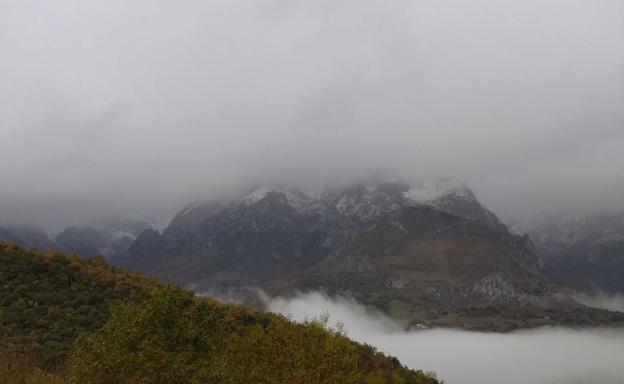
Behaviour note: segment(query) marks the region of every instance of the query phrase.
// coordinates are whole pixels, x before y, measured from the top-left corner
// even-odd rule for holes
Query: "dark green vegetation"
[[[154,281],[145,279],[136,274],[124,273],[117,269],[110,267],[102,257],[94,257],[88,260],[84,260],[77,257],[65,257],[57,252],[39,253],[5,243],[0,246],[0,342],[4,348],[25,352],[37,358],[46,367],[55,365],[63,361],[76,338],[81,332],[97,330],[106,322],[110,315],[108,305],[116,300],[134,302],[146,298],[151,290],[159,285]]]
[[[82,260],[53,253],[44,254],[0,242],[0,285],[2,292],[0,315],[0,383],[332,383],[438,383],[424,373],[405,368],[396,359],[386,357],[371,347],[352,342],[338,330],[328,329],[322,321],[295,324],[281,316],[257,312],[241,306],[224,305],[207,298],[196,297],[190,292],[111,267],[101,258]]]

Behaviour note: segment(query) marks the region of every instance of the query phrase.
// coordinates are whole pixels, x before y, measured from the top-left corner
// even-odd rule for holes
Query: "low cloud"
[[[351,181],[376,173],[407,179],[451,176],[469,182],[484,203],[498,213],[562,206],[609,209],[622,206],[624,185],[624,49],[623,1],[529,0],[418,1],[348,0],[289,1],[277,0],[204,1],[112,0],[93,3],[74,0],[38,1],[0,1],[0,177],[0,220],[40,222],[54,225],[114,212],[152,213],[164,207],[181,207],[196,199],[217,197],[259,182],[280,183],[312,188],[334,180]]]
[[[624,329],[590,329],[546,328],[514,332],[507,334],[471,332],[458,330],[438,329],[404,332],[402,325],[377,312],[372,312],[350,299],[340,297],[332,298],[319,293],[306,293],[290,298],[274,298],[267,301],[268,310],[286,315],[297,321],[301,321],[330,314],[329,326],[342,324],[348,336],[358,341],[369,343],[384,352],[395,356],[411,368],[434,372],[448,384],[477,384],[490,383],[523,384],[529,383],[540,384],[621,384],[624,373],[621,354],[624,349]]]
[[[574,298],[578,301],[587,306],[595,308],[624,312],[624,294],[613,294],[600,293],[593,295],[585,295],[575,296]]]

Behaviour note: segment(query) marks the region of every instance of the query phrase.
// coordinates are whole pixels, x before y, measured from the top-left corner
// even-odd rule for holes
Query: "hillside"
[[[156,280],[145,279],[136,274],[126,273],[109,266],[101,256],[85,260],[74,257],[66,257],[57,252],[49,252],[39,253],[6,243],[0,243],[0,286],[2,290],[0,321],[0,345],[11,350],[26,352],[40,360],[45,367],[56,365],[65,358],[75,340],[81,332],[98,330],[109,318],[108,305],[114,301],[137,302],[147,297],[151,291],[160,285]]]
[[[50,252],[40,253],[6,243],[0,243],[0,285],[2,292],[0,315],[0,383],[229,383],[438,383],[424,373],[405,368],[396,359],[386,357],[369,346],[352,342],[338,330],[328,329],[321,319],[303,324],[295,324],[281,316],[257,312],[244,307],[221,304],[211,299],[194,296],[191,292],[109,266],[102,257],[85,260]]]

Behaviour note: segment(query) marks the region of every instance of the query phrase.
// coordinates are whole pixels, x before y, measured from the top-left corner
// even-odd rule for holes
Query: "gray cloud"
[[[409,367],[434,372],[448,384],[462,383],[466,384],[493,383],[521,384],[526,383],[551,384],[584,384],[595,383],[614,384],[621,383],[624,371],[621,361],[621,352],[624,347],[624,329],[587,329],[547,328],[503,334],[495,333],[483,333],[444,329],[424,330],[403,332],[400,325],[378,313],[372,313],[348,298],[330,298],[318,293],[306,293],[289,299],[279,298],[270,299],[268,307],[272,311],[288,315],[295,321],[318,318],[329,313],[329,327],[341,323],[348,336],[358,341],[369,343],[384,352],[395,356]]]
[[[624,204],[624,36],[624,5],[618,0],[591,2],[579,0],[475,1],[283,1],[279,0],[203,1],[122,1],[90,2],[70,0],[52,2],[0,0],[0,177],[0,216],[5,218],[69,220],[75,216],[125,210],[143,211],[180,206],[191,200],[224,194],[249,184],[267,180],[310,187],[337,180],[353,180],[375,173],[408,179],[449,176],[469,181],[483,201],[500,214],[556,205],[610,208]]]
[[[624,312],[624,294],[613,294],[597,293],[593,295],[578,295],[574,298],[586,306],[602,309],[607,309],[607,310]]]

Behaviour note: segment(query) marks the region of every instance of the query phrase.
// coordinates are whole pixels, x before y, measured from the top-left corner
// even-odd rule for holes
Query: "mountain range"
[[[543,275],[544,259],[528,235],[515,235],[491,212],[481,204],[467,185],[453,180],[443,179],[411,184],[399,181],[382,181],[327,188],[315,195],[293,188],[263,186],[235,199],[192,204],[180,211],[163,233],[149,229],[142,233],[124,255],[118,255],[113,262],[211,294],[235,292],[249,302],[254,302],[256,287],[272,295],[287,295],[299,291],[323,290],[330,294],[346,295],[407,322],[408,327],[453,326],[471,329],[502,330],[553,324],[593,325],[622,320],[620,315],[588,308],[570,299],[574,290]]]
[[[8,228],[0,231],[0,238],[30,247],[45,249],[53,248],[82,255],[103,254],[114,264],[152,275],[212,295],[233,297],[261,308],[263,294],[288,295],[301,291],[322,290],[329,294],[346,295],[405,322],[407,327],[450,326],[471,329],[500,330],[556,324],[593,325],[622,321],[622,315],[585,307],[571,298],[589,286],[609,291],[622,290],[624,216],[613,215],[579,218],[575,216],[544,217],[539,220],[516,222],[509,228],[479,202],[472,190],[464,183],[447,178],[413,183],[386,180],[328,187],[315,194],[285,186],[261,186],[233,198],[194,203],[181,209],[162,233],[147,220],[136,217],[111,220],[84,227],[70,227],[50,240],[43,230]]]
[[[26,247],[44,250],[56,250],[69,253],[74,253],[83,257],[87,257],[97,254],[112,258],[119,254],[124,254],[140,234],[147,229],[152,229],[156,227],[150,220],[135,216],[115,216],[104,220],[100,220],[88,225],[75,225],[69,226],[52,238],[44,229],[34,226],[0,226],[0,240],[6,241]]]

